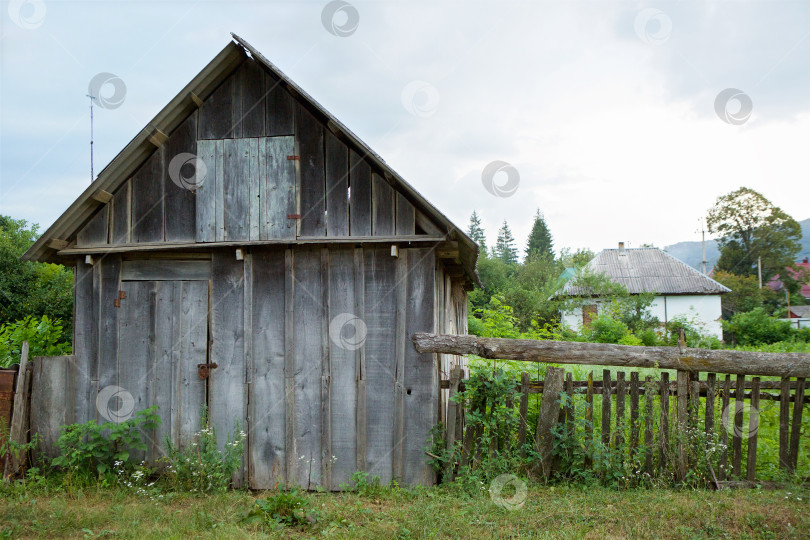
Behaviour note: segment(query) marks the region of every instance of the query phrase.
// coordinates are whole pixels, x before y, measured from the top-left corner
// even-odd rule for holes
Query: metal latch
[[[198,375],[200,379],[206,379],[209,377],[211,369],[215,369],[218,367],[217,363],[205,363],[201,364],[198,364],[197,369],[198,367]]]

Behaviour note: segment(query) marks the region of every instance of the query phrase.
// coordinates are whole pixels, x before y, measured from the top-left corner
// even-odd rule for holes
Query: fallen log
[[[810,353],[767,353],[763,352],[670,347],[650,347],[592,343],[493,338],[484,338],[468,335],[443,335],[424,333],[416,333],[411,337],[415,348],[420,353],[436,353],[462,355],[472,354],[487,359],[514,360],[548,363],[667,369],[672,369],[691,372],[711,372],[750,375],[797,377],[810,377]]]

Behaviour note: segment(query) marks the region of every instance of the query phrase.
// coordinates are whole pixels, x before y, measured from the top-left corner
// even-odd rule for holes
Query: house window
[[[597,315],[597,305],[587,305],[582,307],[582,317],[584,326],[588,326]]]

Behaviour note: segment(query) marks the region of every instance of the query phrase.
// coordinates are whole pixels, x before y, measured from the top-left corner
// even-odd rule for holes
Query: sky
[[[126,90],[107,84],[98,91],[119,107],[95,107],[94,157],[96,174],[229,42],[231,31],[246,39],[375,150],[414,187],[464,230],[474,209],[481,215],[490,246],[505,219],[522,250],[538,208],[544,214],[556,247],[604,249],[624,240],[631,248],[646,243],[662,247],[679,241],[700,240],[700,220],[718,197],[743,185],[757,190],[799,221],[810,217],[810,151],[810,1],[555,2],[276,1],[98,1],[16,0],[2,3],[0,34],[0,213],[48,227],[90,183],[88,90],[98,73],[112,73]]]

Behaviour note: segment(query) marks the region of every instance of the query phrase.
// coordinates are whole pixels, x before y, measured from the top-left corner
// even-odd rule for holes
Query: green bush
[[[624,338],[630,335],[630,330],[626,324],[607,315],[600,315],[592,320],[590,325],[583,328],[581,332],[589,341],[599,343],[618,343]]]
[[[29,316],[19,321],[0,326],[0,367],[6,368],[20,362],[21,349],[24,341],[29,341],[29,357],[40,356],[53,356],[70,354],[71,346],[69,342],[63,341],[63,328],[60,319],[52,319],[44,314],[40,319]]]
[[[299,492],[297,488],[280,491],[276,494],[265,499],[256,500],[252,508],[242,517],[242,522],[246,524],[256,524],[264,526],[268,525],[272,526],[309,527],[317,522],[318,512],[312,508],[309,498]]]
[[[792,329],[789,322],[776,319],[768,316],[764,309],[760,307],[747,312],[734,314],[730,322],[724,322],[724,329],[733,334],[737,342],[742,345],[749,345],[770,344],[783,341],[789,341],[793,337],[797,337],[799,333]]]

